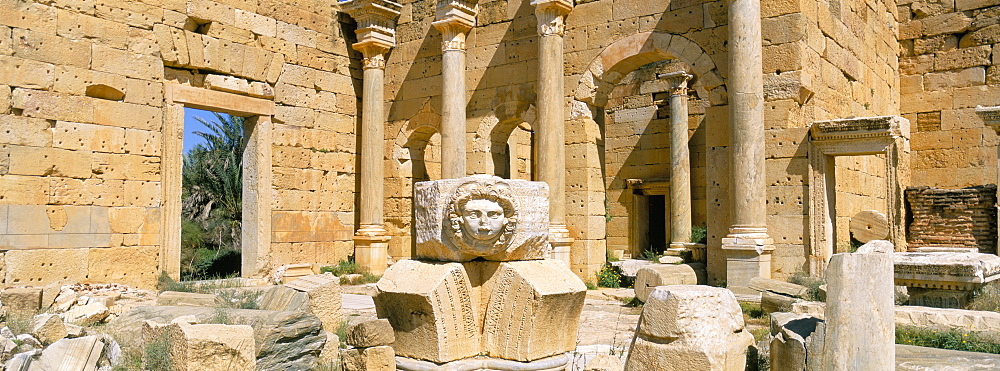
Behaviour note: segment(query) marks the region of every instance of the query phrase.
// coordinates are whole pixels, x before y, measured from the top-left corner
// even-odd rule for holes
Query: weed
[[[597,290],[598,288],[598,286],[593,282],[589,280],[584,282],[586,286],[587,290]]]
[[[225,290],[219,292],[218,295],[223,303],[223,307],[239,309],[259,309],[259,303],[264,291],[256,290]]]
[[[707,244],[707,227],[703,226],[692,226],[691,236],[690,237],[690,241],[694,243]]]
[[[768,338],[770,335],[770,329],[766,327],[755,327],[757,328],[752,328],[748,330],[753,336],[755,340],[755,343]]]
[[[16,335],[29,333],[32,331],[33,321],[33,317],[39,313],[38,311],[22,310],[13,310],[8,312],[6,318],[6,326]]]
[[[624,306],[629,307],[642,307],[644,304],[641,300],[636,297],[632,297],[626,298],[622,298],[620,301],[622,302]]]
[[[658,264],[659,258],[663,256],[662,254],[656,251],[650,246],[650,249],[644,250],[641,255],[639,259],[646,260],[650,261]]]
[[[789,278],[789,282],[807,287],[808,289],[806,299],[812,301],[822,301],[820,286],[825,285],[826,281],[822,278],[810,276],[809,274],[802,271],[798,271]]]
[[[966,305],[966,309],[973,310],[985,311],[1000,312],[1000,284],[992,283],[974,291],[972,300]]]
[[[966,331],[961,329],[939,330],[909,326],[896,326],[895,337],[895,343],[900,344],[946,349],[986,353],[1000,354],[1000,340],[995,336],[973,331]]]
[[[232,314],[225,308],[215,308],[212,316],[205,323],[231,325],[235,323]]]
[[[360,273],[362,269],[357,263],[352,260],[340,260],[337,265],[320,267],[321,272],[326,273],[330,273],[338,277],[343,275]]]
[[[597,278],[597,285],[600,287],[617,288],[621,287],[621,281],[622,279],[621,274],[618,269],[610,264],[605,264],[600,271],[596,274]]]
[[[172,369],[171,364],[170,343],[168,333],[164,330],[155,338],[148,342],[142,352],[142,360],[143,370],[167,370]]]
[[[336,330],[336,333],[340,340],[340,348],[342,349],[347,347],[346,340],[347,334],[347,330],[351,323],[351,319],[349,318],[341,321]],[[357,314],[351,314],[350,317],[355,317],[360,316]]]
[[[158,291],[172,291],[202,293],[215,293],[221,289],[244,287],[245,283],[239,279],[231,278],[223,278],[201,281],[183,281],[179,282],[174,280],[165,272],[161,272],[156,287]]]
[[[607,262],[615,262],[620,260],[616,254],[615,253],[613,249],[607,249],[606,252],[606,258]]]
[[[747,302],[738,302],[744,314],[745,315],[752,319],[756,319],[763,318],[766,314],[759,303]]]

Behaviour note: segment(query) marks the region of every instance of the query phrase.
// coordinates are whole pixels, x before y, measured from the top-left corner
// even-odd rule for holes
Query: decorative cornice
[[[888,138],[908,135],[908,131],[905,119],[898,116],[882,116],[880,117],[872,117],[834,120],[814,122],[810,129],[811,140],[816,141],[884,137]]]
[[[565,32],[565,16],[569,14],[573,7],[573,0],[533,0],[530,4],[536,7],[535,12],[537,20],[539,36],[549,36],[554,35],[559,36],[563,36]]]
[[[439,3],[436,15],[436,21],[431,24],[442,33],[442,51],[464,51],[466,47],[465,43],[466,35],[476,24],[476,16],[478,13],[478,7],[474,2],[458,0],[445,0]]]
[[[396,21],[400,14],[401,4],[386,0],[351,0],[344,6],[343,11],[355,19],[358,25],[356,32],[359,41],[351,46],[355,49],[362,52],[366,60],[377,54],[382,55],[395,45],[395,33]],[[369,63],[365,61],[366,68]]]
[[[990,127],[994,130],[1000,135],[1000,106],[993,106],[989,107],[977,106],[975,109],[976,114],[984,121],[986,125]]]
[[[684,70],[675,72],[657,75],[660,80],[664,80],[669,84],[670,94],[680,96],[688,96],[688,82],[692,79],[693,75],[687,74]]]

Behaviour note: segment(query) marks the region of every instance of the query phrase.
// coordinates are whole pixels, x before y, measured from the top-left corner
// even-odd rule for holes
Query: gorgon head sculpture
[[[451,232],[451,238],[455,246],[464,253],[479,256],[489,256],[503,251],[511,241],[517,224],[517,209],[511,190],[503,185],[492,182],[479,182],[466,183],[458,187],[449,205],[448,215]]]

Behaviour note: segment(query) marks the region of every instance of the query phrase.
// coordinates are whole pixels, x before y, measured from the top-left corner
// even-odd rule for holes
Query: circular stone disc
[[[855,239],[863,243],[869,242],[873,240],[883,240],[888,238],[889,232],[889,224],[887,216],[880,212],[873,210],[866,210],[859,213],[852,217],[850,223],[850,231]]]

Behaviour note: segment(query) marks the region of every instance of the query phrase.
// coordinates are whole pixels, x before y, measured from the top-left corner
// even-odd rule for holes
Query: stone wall
[[[997,188],[994,184],[960,189],[941,189],[926,187],[909,188],[905,191],[910,221],[907,227],[907,243],[910,248],[929,247],[954,247],[977,248],[984,253],[996,253],[997,235]]]
[[[990,106],[999,104],[996,97],[1000,95],[1000,21],[1000,0],[957,0],[953,1],[900,1],[898,11],[901,21],[899,35],[901,49],[900,66],[901,113],[913,123],[911,148],[914,152],[913,165],[914,170],[913,185],[949,188],[959,188],[996,182],[997,160],[996,154],[997,136],[972,112],[976,105]]]
[[[332,263],[349,255],[353,229],[356,93],[358,69],[348,51],[351,26],[340,24],[336,3],[313,1],[233,0],[219,1],[33,1],[13,0],[0,2],[0,222],[0,240],[5,266],[2,286],[81,282],[115,282],[143,286],[153,285],[160,270],[170,270],[179,258],[164,251],[165,225],[179,214],[169,215],[167,206],[179,201],[179,190],[165,189],[167,163],[179,171],[179,157],[165,157],[169,148],[178,148],[181,139],[175,131],[164,134],[178,111],[166,101],[164,85],[182,85],[260,100],[273,107],[272,155],[274,187],[262,223],[273,226],[268,267],[293,262]],[[203,108],[243,109],[230,105],[239,99],[223,99]]]
[[[836,217],[835,226],[836,230],[835,253],[850,252],[851,235],[849,228],[851,219],[860,212],[868,210],[875,210],[883,214],[887,214],[887,194],[886,165],[885,154],[859,156],[834,156],[835,165],[836,197],[835,213]]]

